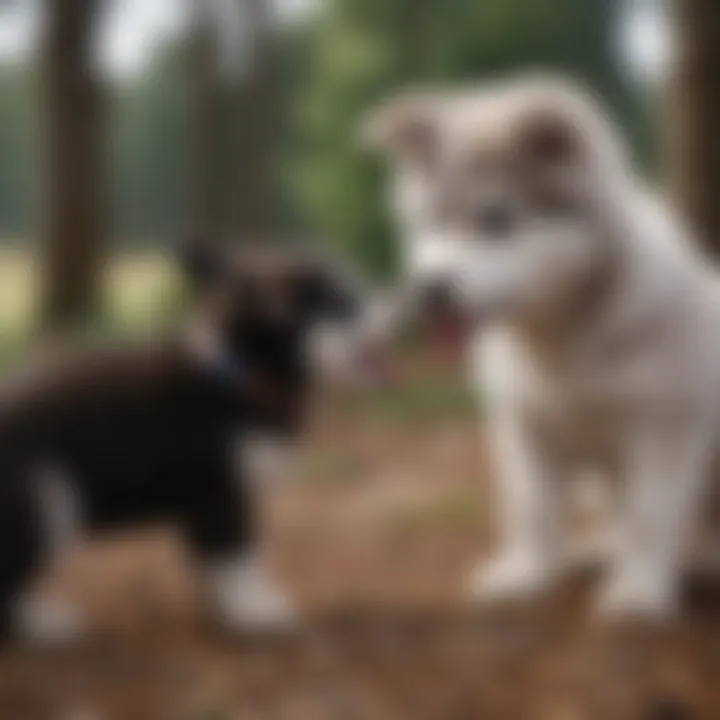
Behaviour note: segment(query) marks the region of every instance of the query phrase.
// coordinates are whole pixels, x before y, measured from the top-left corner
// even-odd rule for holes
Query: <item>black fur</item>
[[[198,358],[180,337],[142,346],[76,352],[19,381],[11,377],[0,394],[0,619],[7,630],[12,604],[42,556],[43,522],[33,481],[37,470],[50,465],[67,473],[78,496],[84,524],[89,531],[150,521],[169,520],[177,522],[200,558],[219,558],[252,543],[257,531],[249,483],[238,482],[234,450],[239,434],[260,428],[286,434],[295,434],[301,421],[310,377],[304,351],[306,336],[316,318],[331,315],[347,318],[358,308],[341,288],[306,267],[293,265],[264,272],[227,261],[208,286],[203,285],[197,302],[205,308],[201,322],[221,339],[225,355],[216,360]],[[206,261],[202,263],[202,283],[209,278]],[[230,373],[222,364],[233,363]]]

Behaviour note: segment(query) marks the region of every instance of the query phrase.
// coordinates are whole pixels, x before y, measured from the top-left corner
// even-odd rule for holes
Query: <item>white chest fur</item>
[[[491,418],[497,415],[512,415],[533,426],[542,436],[543,442],[555,445],[556,449],[591,464],[608,462],[617,455],[625,424],[629,417],[629,404],[638,400],[623,392],[621,386],[600,375],[591,367],[570,366],[553,373],[537,362],[517,341],[510,330],[503,329],[489,330],[477,338],[472,358],[472,380]]]

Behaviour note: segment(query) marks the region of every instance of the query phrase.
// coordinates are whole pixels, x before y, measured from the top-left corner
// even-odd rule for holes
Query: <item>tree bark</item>
[[[720,259],[720,132],[720,85],[720,3],[716,0],[678,0],[674,3],[677,57],[670,82],[669,132],[666,139],[668,186],[672,197],[701,242],[714,258]]]
[[[716,262],[720,259],[720,127],[720,7],[718,0],[675,0],[673,24],[676,33],[675,64],[670,82],[669,124],[665,146],[667,150],[667,184],[672,198],[710,258]],[[715,481],[705,505],[706,525],[712,536],[720,526],[720,462],[716,461],[713,474]]]
[[[44,110],[45,169],[44,225],[42,232],[42,280],[41,321],[45,329],[60,329],[87,320],[97,308],[100,297],[104,227],[106,146],[104,104],[101,87],[91,59],[92,32],[98,5],[97,0],[47,0],[46,5],[46,27],[42,63]]]
[[[276,184],[274,171],[275,161],[275,84],[276,80],[272,5],[271,0],[240,0],[244,5],[244,16],[247,21],[249,30],[246,35],[251,44],[247,72],[241,87],[242,99],[239,122],[241,133],[238,185],[236,232],[240,240],[260,240],[271,235],[274,229]]]
[[[218,205],[218,150],[216,142],[219,129],[217,113],[218,105],[218,37],[216,19],[210,11],[208,3],[201,0],[194,0],[190,63],[191,163],[190,196],[190,225],[193,238],[201,240],[211,236],[219,230]]]

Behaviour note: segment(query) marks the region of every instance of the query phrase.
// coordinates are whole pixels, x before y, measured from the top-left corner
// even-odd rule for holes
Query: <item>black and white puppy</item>
[[[0,391],[0,613],[4,631],[17,627],[36,635],[74,636],[84,628],[76,608],[22,603],[24,585],[37,566],[74,534],[161,520],[176,522],[207,573],[221,619],[233,627],[276,626],[292,619],[291,606],[266,575],[257,559],[256,528],[250,485],[242,472],[242,440],[257,431],[290,437],[297,432],[303,416],[314,366],[310,341],[325,322],[348,327],[359,315],[362,304],[358,291],[322,263],[281,254],[195,249],[187,254],[184,264],[196,291],[198,309],[189,329],[152,344],[74,351],[5,381]]]

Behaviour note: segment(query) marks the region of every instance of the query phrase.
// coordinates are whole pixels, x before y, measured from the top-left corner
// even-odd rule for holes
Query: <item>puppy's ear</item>
[[[309,264],[300,275],[298,304],[308,319],[315,321],[348,321],[354,319],[360,315],[363,293],[362,283],[356,275],[343,265],[326,260],[318,260]]]
[[[184,242],[180,249],[179,262],[184,275],[197,287],[205,288],[217,282],[225,270],[225,253],[216,245],[201,238],[193,237]]]
[[[543,169],[563,168],[575,165],[582,160],[586,147],[581,125],[572,113],[552,108],[535,109],[521,119],[517,130],[518,136],[517,146],[520,150],[522,160],[536,168]]]
[[[382,105],[370,114],[361,126],[360,133],[361,143],[368,149],[388,155],[397,159],[407,160],[423,166],[431,164],[435,155],[438,138],[438,98],[429,94],[412,93],[397,97]]]

